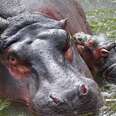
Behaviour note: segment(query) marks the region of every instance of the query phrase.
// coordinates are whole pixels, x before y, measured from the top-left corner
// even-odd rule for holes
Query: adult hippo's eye
[[[16,79],[22,79],[26,77],[31,73],[31,69],[28,63],[26,63],[28,62],[20,58],[14,53],[10,53],[7,58],[7,64],[6,64],[10,74]]]
[[[13,65],[16,65],[18,63],[18,59],[15,57],[10,55],[8,58],[8,62]]]

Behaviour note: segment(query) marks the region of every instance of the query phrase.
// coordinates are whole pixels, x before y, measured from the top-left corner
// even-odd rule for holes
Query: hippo
[[[76,42],[77,50],[80,54],[88,66],[90,70],[93,75],[94,79],[100,83],[100,82],[98,81],[106,81],[110,83],[116,84],[116,70],[115,66],[116,62],[116,54],[115,56],[116,50],[116,42],[112,40],[110,40],[106,37],[103,35],[92,35],[86,34],[82,32],[80,33],[76,33],[74,36],[74,38],[78,41]],[[101,76],[100,78],[96,77],[97,75]],[[103,83],[101,82],[101,83],[102,85]]]
[[[36,113],[37,116],[78,116],[84,113],[89,113],[95,115],[103,105],[103,100],[99,88],[97,84],[93,79],[91,73],[76,49],[75,45],[71,39],[71,35],[77,32],[82,31],[91,34],[91,31],[86,20],[83,10],[79,4],[76,0],[29,0],[31,1],[23,0],[1,0],[0,3],[0,17],[1,15],[0,30],[1,35],[0,40],[0,96],[7,98],[12,101],[21,103],[27,106],[31,111]],[[68,53],[69,48],[73,52],[72,56]]]

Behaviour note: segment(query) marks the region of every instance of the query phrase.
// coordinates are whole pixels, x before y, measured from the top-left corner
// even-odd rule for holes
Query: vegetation
[[[6,99],[2,98],[0,98],[0,116],[6,116],[8,112],[4,111],[5,110],[10,106],[10,102]]]
[[[97,9],[93,11],[89,11],[87,14],[88,22],[89,22],[94,33],[98,34],[99,33],[104,33],[108,38],[112,39],[116,39],[116,9],[112,8],[112,9],[103,8],[105,9]]]

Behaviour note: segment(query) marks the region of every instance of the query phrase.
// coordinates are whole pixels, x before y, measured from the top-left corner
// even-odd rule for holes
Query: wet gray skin
[[[71,65],[64,57],[64,49],[66,44],[68,44],[69,38],[68,33],[64,30],[62,28],[60,21],[53,20],[48,18],[41,15],[24,14],[24,15],[17,16],[9,19],[9,25],[8,27],[1,36],[1,68],[2,72],[0,72],[2,77],[3,83],[1,80],[0,89],[5,92],[0,92],[1,95],[8,97],[12,100],[17,101],[23,101],[40,116],[77,116],[77,115],[85,112],[88,113],[92,113],[92,112],[96,113],[102,105],[102,98],[98,87],[89,74],[89,79],[83,73],[79,73],[85,68],[80,67],[80,62],[84,62],[83,61],[73,46],[73,54],[78,58],[73,57],[73,61]],[[6,61],[10,56],[14,57],[12,58],[20,59],[26,62],[31,71],[31,73],[21,79],[16,79],[17,77],[8,71],[9,66],[8,66]],[[7,53],[5,52],[10,51]]]
[[[104,58],[101,62],[101,66],[100,64],[101,67],[101,70],[99,71],[101,71],[104,78],[106,80],[111,83],[112,83],[116,84],[116,43],[115,42],[107,41],[105,43],[104,41],[104,46],[106,46],[106,47],[109,52],[109,53],[108,57]]]

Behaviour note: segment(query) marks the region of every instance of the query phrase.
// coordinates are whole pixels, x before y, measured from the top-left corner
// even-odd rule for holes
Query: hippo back
[[[91,34],[91,32],[87,22],[86,19],[84,12],[80,5],[77,1],[78,0],[29,0],[31,1],[25,0],[1,0],[0,3],[0,16],[7,19],[9,17],[11,17],[17,15],[21,13],[27,12],[36,13],[41,13],[55,19],[59,20],[65,18],[69,19],[68,20],[68,23],[66,28],[69,32],[73,33],[78,32],[84,31],[83,32]]]

